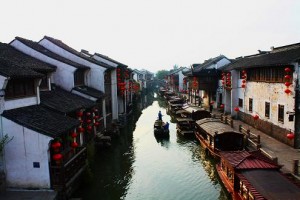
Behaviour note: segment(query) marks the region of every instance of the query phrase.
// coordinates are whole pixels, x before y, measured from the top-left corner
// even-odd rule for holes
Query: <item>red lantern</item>
[[[100,118],[97,114],[96,116],[95,114],[94,119],[96,119],[96,120]]]
[[[222,104],[221,103],[220,108],[224,108],[224,104]]]
[[[77,117],[82,117],[83,116],[83,112],[79,111],[75,114],[77,114]]]
[[[245,74],[247,72],[244,70],[242,70],[242,73]]]
[[[241,87],[244,88],[247,86],[244,84],[242,84]]]
[[[78,143],[76,142],[72,142],[71,145],[72,148],[77,148],[78,147]]]
[[[82,133],[86,130],[84,128],[80,127],[78,128],[78,132]]]
[[[235,107],[234,110],[234,111],[239,112],[240,111],[239,107]]]
[[[289,75],[285,75],[284,78],[286,79],[290,79],[292,77]]]
[[[86,116],[90,116],[91,114],[92,113],[88,112],[87,111]]]
[[[90,131],[92,130],[92,126],[87,126],[87,130]]]
[[[287,134],[286,137],[291,140],[294,139],[294,134],[290,132],[290,133]]]
[[[286,73],[287,72],[291,72],[291,69],[287,67],[287,68],[284,69]]]
[[[259,116],[257,114],[253,116],[254,121],[255,120],[258,120],[259,118]]]
[[[91,120],[89,118],[86,122],[88,123],[86,124],[90,124],[91,122]]]
[[[63,155],[62,157],[62,154],[58,153],[59,154],[54,154],[52,158],[53,158],[53,160],[57,161],[62,159]]]
[[[213,101],[209,104],[213,105],[215,102]]]
[[[53,149],[57,149],[61,147],[61,143],[57,141],[53,143],[52,144],[51,146]]]
[[[293,84],[289,82],[285,82],[285,86],[289,87],[289,86]]]
[[[291,90],[287,88],[288,89],[286,89],[283,91],[287,94],[291,93]]]
[[[95,122],[94,125],[95,126],[99,126],[101,124],[99,122]]]
[[[93,109],[94,112],[98,112],[98,109],[96,108]]]
[[[77,133],[76,132],[72,132],[71,135],[72,138],[76,138],[77,137]]]

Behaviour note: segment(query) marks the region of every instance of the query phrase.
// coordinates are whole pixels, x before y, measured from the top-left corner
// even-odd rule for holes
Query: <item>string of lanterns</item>
[[[285,74],[284,79],[286,80],[285,84],[286,88],[284,91],[286,94],[290,94],[292,92],[289,88],[289,86],[290,86],[292,85],[291,80],[292,76],[290,74],[292,70],[290,69],[292,68],[287,67],[283,70],[285,70]]]
[[[242,70],[242,83],[241,87],[244,88],[246,88],[246,84],[247,74],[245,70]]]

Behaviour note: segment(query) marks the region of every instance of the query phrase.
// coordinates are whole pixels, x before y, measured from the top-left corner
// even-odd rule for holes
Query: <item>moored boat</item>
[[[194,120],[191,118],[177,118],[177,123],[176,127],[178,132],[179,133],[184,136],[187,137],[194,137],[195,135],[194,136],[195,126],[195,120]]]
[[[300,188],[294,183],[284,174],[280,170],[281,166],[280,166],[262,155],[259,151],[252,152],[242,151],[233,151],[231,152],[220,152],[220,163],[216,165],[217,171],[220,179],[227,190],[234,200],[275,199],[299,199],[300,195]]]
[[[235,151],[244,149],[244,135],[236,131],[228,125],[223,123],[220,119],[210,118],[204,118],[196,121],[196,128],[195,135],[198,140],[203,148],[205,149],[206,153],[211,155],[216,158],[220,157],[219,153],[223,151]]]

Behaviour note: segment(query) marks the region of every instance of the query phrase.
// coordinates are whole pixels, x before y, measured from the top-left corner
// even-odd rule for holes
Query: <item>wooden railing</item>
[[[233,119],[230,117],[223,114],[222,113],[220,118],[223,123],[228,124],[233,128],[234,127],[233,124]]]
[[[241,125],[239,125],[239,131],[242,133],[246,136],[246,140],[247,144],[245,145],[253,146],[257,149],[260,149],[261,147],[260,139],[260,135],[256,135],[256,134],[250,132],[250,130],[245,128]]]
[[[86,161],[87,159],[87,152],[86,147],[78,147],[76,151],[78,152],[70,159],[64,163],[59,164],[55,165],[54,164],[50,166],[50,172],[52,188],[58,191],[63,191],[83,172],[87,165]]]

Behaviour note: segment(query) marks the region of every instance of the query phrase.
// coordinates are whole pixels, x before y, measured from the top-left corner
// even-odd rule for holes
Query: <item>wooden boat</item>
[[[216,158],[218,158],[221,151],[235,151],[244,149],[244,136],[242,133],[236,132],[233,128],[228,125],[223,123],[220,119],[210,118],[204,118],[196,121],[196,128],[195,135],[198,140],[203,148],[205,149],[206,153],[211,155]]]
[[[281,166],[280,166],[262,155],[259,151],[252,152],[242,151],[233,151],[229,152],[220,152],[220,163],[216,165],[217,171],[220,179],[227,190],[232,197],[233,200],[276,199],[298,199],[300,196],[300,188],[294,183],[284,174],[280,170]]]
[[[177,118],[177,123],[176,128],[178,132],[179,133],[184,136],[187,137],[193,137],[196,135],[194,134],[195,128],[195,120],[194,120],[191,118]]]
[[[154,124],[154,134],[156,137],[167,138],[169,137],[169,129],[167,129],[163,126],[165,126],[165,123],[161,120],[156,120]]]

